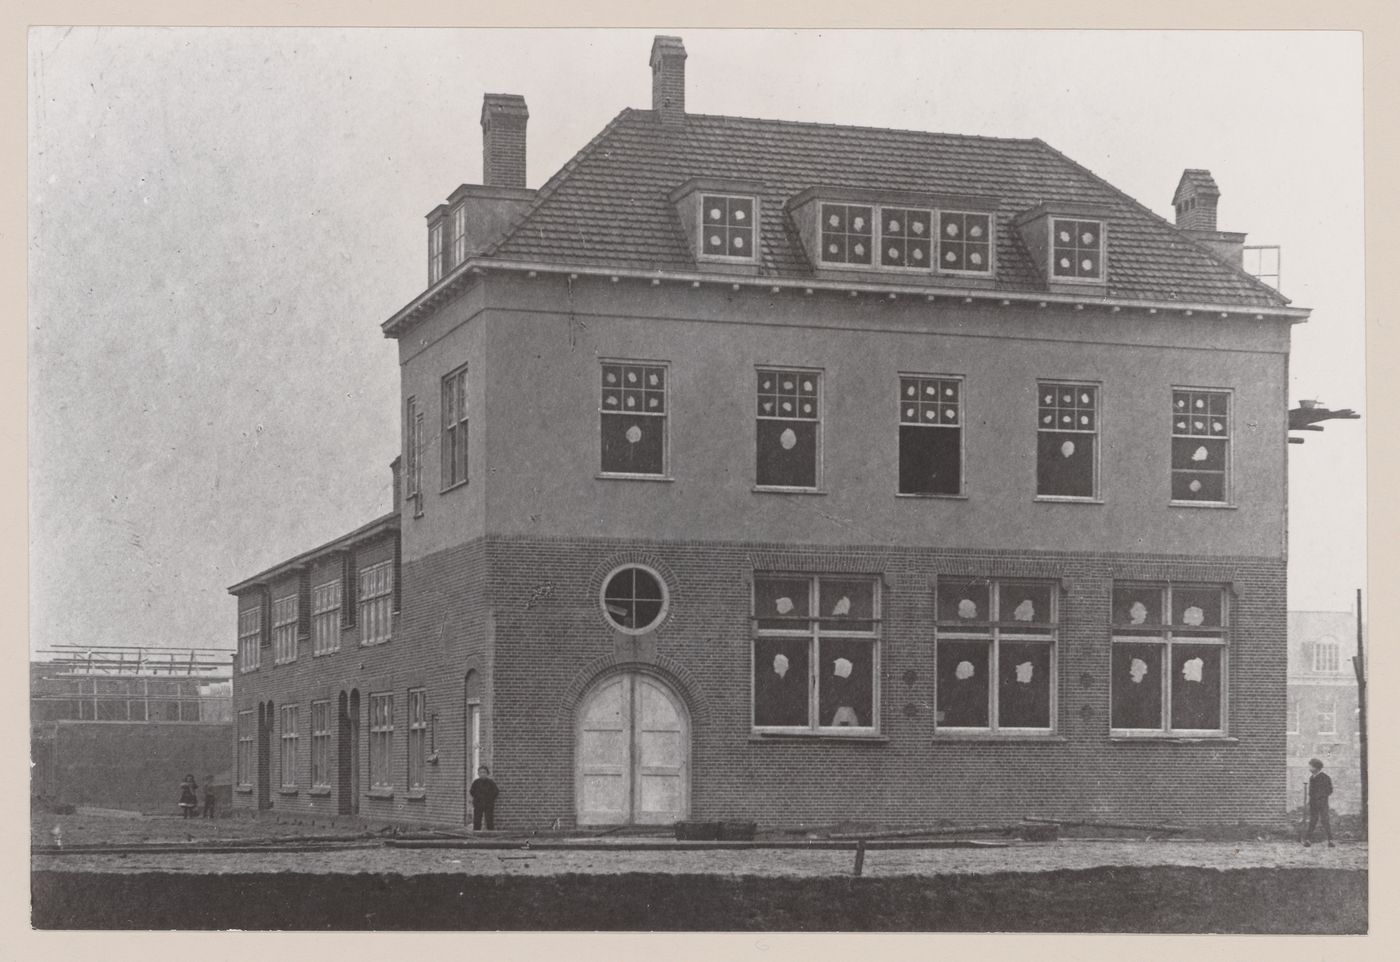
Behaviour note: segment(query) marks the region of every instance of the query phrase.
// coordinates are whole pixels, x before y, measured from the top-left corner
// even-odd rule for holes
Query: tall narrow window
[[[338,577],[336,580],[314,587],[312,591],[312,634],[313,656],[323,655],[339,650],[341,631],[341,612],[342,582]]]
[[[821,207],[821,260],[828,264],[847,264],[861,266],[871,266],[874,243],[874,208],[869,205],[855,205],[824,203]]]
[[[370,784],[373,789],[391,789],[393,785],[393,775],[392,771],[394,726],[392,693],[370,694],[369,700],[370,728],[369,754],[370,758]]]
[[[751,196],[701,195],[700,250],[703,257],[751,261],[756,257],[755,228],[755,201]]]
[[[1052,219],[1052,274],[1056,279],[1100,281],[1104,279],[1104,268],[1103,223],[1096,221],[1061,219]]]
[[[1339,670],[1340,662],[1340,648],[1335,638],[1326,636],[1314,643],[1313,654],[1313,671],[1321,673],[1334,673]]]
[[[260,641],[262,633],[262,607],[242,609],[238,614],[238,644],[239,668],[242,673],[258,669],[260,661]]]
[[[386,561],[363,568],[359,573],[359,620],[362,645],[379,644],[390,640],[392,627],[393,561]]]
[[[467,370],[465,366],[442,378],[442,486],[445,490],[467,481],[468,449]]]
[[[1230,394],[1224,391],[1174,390],[1172,404],[1172,462],[1171,497],[1173,501],[1216,503],[1226,503],[1229,499],[1228,477],[1230,426]]]
[[[1290,697],[1287,704],[1286,731],[1287,734],[1300,734],[1300,703],[1296,698]]]
[[[958,495],[962,488],[962,384],[959,378],[912,375],[904,375],[899,380],[899,494]]]
[[[940,271],[959,273],[988,274],[991,269],[991,219],[989,214],[951,211],[941,211],[939,215],[939,253],[938,264]]]
[[[299,731],[299,710],[297,706],[285,706],[280,709],[280,747],[281,788],[293,790],[296,786],[296,766]]]
[[[601,472],[606,474],[664,476],[666,471],[668,399],[667,392],[668,370],[663,364],[608,362],[601,366],[600,424]]]
[[[408,690],[409,723],[408,736],[408,786],[410,790],[422,790],[425,786],[425,768],[427,753],[427,742],[428,724],[426,704],[426,691],[420,688]]]
[[[331,714],[329,701],[317,701],[311,703],[311,785],[315,788],[325,788],[331,785],[330,762],[330,743],[331,739],[330,722]]]
[[[429,226],[429,285],[434,284],[443,277],[443,224],[440,220]]]
[[[754,578],[753,725],[756,730],[870,733],[878,726],[879,581],[873,577],[853,575],[797,575],[763,574]]]
[[[820,447],[820,374],[810,371],[758,369],[756,483],[760,487],[801,488],[812,489],[818,486]]]
[[[242,787],[250,787],[253,782],[253,745],[255,724],[253,710],[237,712],[237,721],[236,783]]]
[[[409,397],[406,402],[404,427],[405,449],[404,493],[405,501],[411,504],[415,516],[421,515],[421,445],[422,415],[418,408],[417,397]]]
[[[465,243],[465,227],[466,215],[465,206],[460,204],[453,208],[450,215],[449,254],[448,271],[464,262],[466,254]]]
[[[1228,668],[1227,631],[1228,608],[1223,589],[1214,586],[1115,584],[1113,591],[1111,681],[1111,728],[1126,733],[1221,734],[1224,730],[1224,701]]]
[[[879,212],[881,232],[880,249],[880,262],[883,267],[927,270],[931,264],[932,224],[932,210],[883,207]]]
[[[1096,494],[1097,467],[1096,444],[1098,434],[1099,390],[1096,385],[1080,383],[1038,382],[1037,496],[1092,499]]]
[[[297,656],[298,612],[298,598],[296,594],[273,600],[273,632],[274,664],[281,664],[295,661]]]
[[[1317,712],[1318,720],[1317,735],[1337,735],[1337,714],[1335,697],[1319,702]]]
[[[1047,732],[1054,728],[1057,623],[1057,593],[1053,583],[940,577],[937,590],[936,723],[939,728]]]

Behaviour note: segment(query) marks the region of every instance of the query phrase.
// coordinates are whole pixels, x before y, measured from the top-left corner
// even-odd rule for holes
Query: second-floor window
[[[1340,647],[1335,639],[1329,636],[1321,639],[1316,642],[1313,649],[1313,668],[1314,672],[1334,673],[1340,670]]]
[[[601,472],[608,474],[664,476],[666,471],[668,413],[667,392],[668,370],[664,364],[609,362],[601,366],[600,426]]]
[[[921,495],[958,495],[962,488],[962,383],[959,378],[916,375],[904,375],[899,378],[899,493]]]
[[[1093,384],[1042,381],[1038,383],[1037,460],[1037,497],[1093,499],[1097,493],[1097,448],[1100,390]]]
[[[415,516],[421,515],[421,459],[422,437],[422,413],[418,410],[417,397],[408,397],[405,406],[404,437],[405,441],[404,480],[404,500],[411,504]]]
[[[342,581],[338,579],[312,588],[312,634],[313,656],[322,655],[339,650],[341,630],[341,613]]]
[[[1229,499],[1230,396],[1229,392],[1179,389],[1172,392],[1172,437],[1171,500],[1187,502],[1226,503]]]
[[[262,631],[262,607],[241,609],[238,614],[238,654],[240,671],[246,672],[258,669],[260,661],[260,646]]]
[[[362,645],[371,645],[390,641],[392,628],[393,562],[386,561],[363,568],[359,573],[359,622]]]
[[[1318,720],[1317,729],[1317,735],[1335,735],[1337,731],[1337,714],[1335,698],[1319,703],[1317,713]]]
[[[820,373],[812,371],[759,368],[757,376],[756,484],[761,487],[815,489],[819,482],[821,410],[820,405]]]
[[[442,427],[441,431],[442,487],[445,490],[468,481],[468,432],[467,369],[465,366],[442,378]]]
[[[274,656],[274,664],[281,664],[295,661],[297,656],[298,610],[297,604],[298,599],[296,594],[273,600],[272,611],[273,621],[272,625]]]

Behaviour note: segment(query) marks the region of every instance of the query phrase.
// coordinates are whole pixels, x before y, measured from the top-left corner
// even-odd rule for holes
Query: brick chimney
[[[1173,197],[1176,215],[1176,226],[1182,229],[1216,231],[1217,208],[1220,192],[1209,171],[1202,169],[1185,169]]]
[[[657,35],[654,39],[649,61],[653,72],[653,109],[662,123],[679,124],[684,122],[685,110],[685,61],[687,56],[681,38]]]
[[[526,126],[529,114],[523,97],[515,94],[486,94],[483,99],[481,118],[483,133],[483,186],[524,188],[526,184]]]

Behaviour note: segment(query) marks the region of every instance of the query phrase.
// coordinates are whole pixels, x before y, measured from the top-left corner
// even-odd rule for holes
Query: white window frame
[[[331,784],[331,702],[327,700],[312,701],[310,718],[311,732],[310,783],[312,788],[329,788]]]
[[[756,367],[754,421],[753,450],[755,455],[754,490],[768,492],[813,492],[822,490],[824,475],[823,467],[824,455],[824,407],[827,388],[824,370],[811,368],[762,365]],[[814,480],[812,486],[765,484],[759,478],[758,450],[759,436],[759,422],[767,420],[788,421],[815,421],[814,442],[815,446],[814,459],[815,463]],[[816,392],[815,417],[783,417],[777,414],[769,415],[760,413],[759,398],[763,396],[762,385],[765,373],[778,377],[789,374],[795,377],[808,376],[816,379]]]
[[[412,504],[414,517],[422,516],[422,448],[421,444],[423,415],[419,409],[416,395],[406,398],[404,432],[405,445],[404,482],[404,499]]]
[[[1300,734],[1301,708],[1300,700],[1295,697],[1289,697],[1287,704],[1286,723],[1286,734]]]
[[[816,239],[818,263],[821,268],[901,273],[915,275],[944,275],[958,277],[992,278],[996,276],[997,264],[996,252],[997,220],[995,211],[933,206],[927,207],[912,203],[860,201],[831,198],[817,201]],[[828,215],[827,207],[868,207],[871,211],[871,262],[866,264],[830,259],[823,241],[823,232]],[[945,215],[963,217],[985,217],[987,222],[987,260],[986,269],[948,268],[944,266],[944,228],[943,219]],[[928,260],[924,265],[886,264],[887,243],[891,240],[908,240],[908,237],[891,237],[887,228],[890,213],[897,213],[904,220],[911,213],[929,215]],[[950,243],[969,243],[960,237]]]
[[[1317,673],[1335,674],[1341,671],[1341,647],[1337,640],[1330,636],[1325,636],[1314,643],[1312,655],[1312,670]]]
[[[1034,496],[1036,501],[1080,503],[1099,503],[1102,499],[1101,470],[1104,404],[1103,384],[1094,381],[1046,378],[1036,378],[1036,444]],[[1039,482],[1040,458],[1039,447],[1040,435],[1047,434],[1072,434],[1093,437],[1092,489],[1090,495],[1041,494]],[[1063,415],[1058,397],[1053,408],[1057,421],[1049,428],[1042,422],[1045,415],[1044,394],[1048,389],[1055,393],[1067,388],[1075,390],[1090,389],[1094,392],[1092,430],[1076,427],[1064,428],[1060,419]]]
[[[342,618],[341,614],[343,581],[338,577],[329,582],[313,587],[311,595],[312,609],[312,649],[313,657],[334,653],[339,650],[342,630]]]
[[[295,593],[272,600],[272,633],[275,665],[291,663],[297,661],[298,635],[298,595]]]
[[[665,578],[654,567],[636,563],[628,563],[614,568],[603,578],[599,588],[598,598],[600,609],[607,624],[610,628],[621,633],[634,636],[649,633],[664,622],[669,612],[669,589]],[[627,627],[617,623],[610,612],[607,591],[610,584],[617,575],[634,569],[648,575],[655,580],[660,587],[661,597],[659,612],[653,620],[642,626]],[[631,599],[635,605],[637,598]]]
[[[423,791],[426,787],[427,744],[428,732],[427,691],[422,687],[408,689],[408,735],[407,739],[408,759],[407,771],[408,775],[408,790],[413,791]]]
[[[242,609],[238,613],[238,641],[239,669],[242,674],[257,670],[260,664],[260,653],[262,629],[262,604],[255,607]]]
[[[600,359],[599,402],[599,477],[613,479],[666,480],[671,478],[671,374],[670,363],[665,361],[606,358]],[[661,422],[663,436],[661,468],[659,472],[623,472],[606,470],[603,466],[603,430],[608,416],[644,416]],[[644,379],[650,371],[660,371],[662,375],[662,412],[654,414],[643,411],[628,411],[606,407],[606,400],[609,387],[606,381],[607,369],[613,367],[620,368],[625,379],[627,368],[640,369]],[[627,386],[621,385],[617,390],[625,391]]]
[[[392,638],[392,607],[394,588],[394,567],[392,559],[367,566],[359,571],[358,620],[361,647],[388,643]]]
[[[969,210],[953,208],[936,208],[934,212],[934,228],[937,240],[933,254],[937,273],[950,276],[991,278],[996,276],[997,259],[996,250],[997,219],[994,210]],[[970,243],[965,240],[945,238],[944,216],[956,216],[966,218],[970,216],[977,217],[985,217],[987,221],[987,264],[985,269],[949,268],[944,266],[944,243]]]
[[[393,707],[394,697],[392,692],[370,693],[368,701],[370,722],[369,756],[370,762],[370,789],[384,791],[393,789],[393,744],[394,726]]]
[[[436,220],[429,228],[428,250],[429,266],[429,287],[441,280],[445,272],[444,256],[445,252],[444,247],[445,224],[443,220]]]
[[[1215,507],[1233,504],[1233,472],[1235,401],[1233,390],[1225,388],[1205,388],[1174,386],[1172,391],[1171,474],[1169,492],[1172,506],[1197,506]],[[1186,440],[1197,439],[1224,441],[1224,466],[1222,470],[1222,497],[1218,500],[1188,499],[1177,499],[1174,491],[1176,474],[1190,471],[1176,466],[1174,448],[1178,439]],[[1178,433],[1177,425],[1180,415],[1177,408],[1179,394],[1187,394],[1188,414],[1191,397],[1198,396],[1204,399],[1214,396],[1225,398],[1226,414],[1218,417],[1224,423],[1224,433],[1191,434],[1189,424],[1186,433]],[[1207,422],[1212,421],[1215,416],[1207,416]]]
[[[1334,695],[1330,700],[1318,703],[1317,714],[1318,721],[1317,732],[1318,736],[1338,734],[1337,723],[1337,701]]]
[[[697,205],[695,248],[699,260],[727,263],[757,263],[760,243],[760,198],[753,194],[718,191],[699,191],[696,201]],[[749,253],[745,255],[719,254],[711,253],[705,235],[709,205],[707,201],[721,200],[727,203],[734,200],[745,200],[751,203],[752,218],[749,229]]]
[[[294,790],[297,786],[296,767],[299,738],[299,706],[291,705],[279,708],[279,745],[280,785],[283,790]]]
[[[448,214],[449,226],[447,237],[448,261],[444,269],[444,274],[449,272],[462,264],[466,258],[465,236],[466,228],[466,218],[465,203],[459,203],[452,207]]]
[[[966,382],[964,376],[905,372],[897,374],[899,385],[899,396],[896,411],[897,436],[896,493],[898,497],[932,498],[958,498],[966,496]],[[902,434],[905,427],[917,428],[921,431],[958,431],[958,484],[955,492],[923,492],[902,490],[900,474],[904,455]],[[956,385],[956,397],[951,403],[944,400],[943,392],[946,385]],[[939,397],[930,403],[923,398],[927,388],[935,385]],[[937,419],[930,420],[926,416],[929,404],[938,404]],[[956,409],[955,421],[946,420],[943,409],[950,406]],[[910,387],[914,389],[914,397],[907,394]]]
[[[1107,276],[1107,244],[1108,225],[1102,218],[1066,214],[1061,216],[1052,216],[1047,218],[1047,276],[1051,283],[1106,284]],[[1077,225],[1089,223],[1096,224],[1098,228],[1098,272],[1096,276],[1079,276],[1079,264],[1075,263],[1075,273],[1071,275],[1061,275],[1056,272],[1056,245],[1058,226],[1062,223],[1073,223]],[[1075,257],[1079,257],[1081,244],[1076,237],[1074,241]]]
[[[469,430],[469,397],[468,366],[463,364],[442,377],[440,394],[441,412],[441,441],[440,445],[441,473],[441,490],[444,492],[468,484],[470,471]]]
[[[236,754],[236,783],[241,787],[251,787],[253,783],[253,774],[255,723],[253,710],[244,710],[237,713],[236,732],[237,743]]]

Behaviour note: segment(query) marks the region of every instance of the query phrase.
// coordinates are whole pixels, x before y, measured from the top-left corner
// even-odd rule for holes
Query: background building
[[[1361,810],[1358,690],[1352,659],[1356,652],[1356,617],[1354,612],[1289,611],[1288,620],[1287,806],[1290,810],[1303,804],[1303,786],[1309,775],[1308,761],[1314,756],[1323,760],[1334,785],[1333,810],[1352,814]]]

